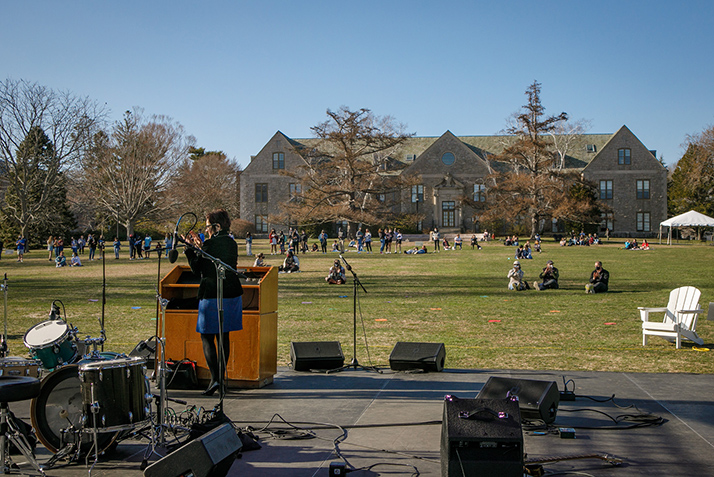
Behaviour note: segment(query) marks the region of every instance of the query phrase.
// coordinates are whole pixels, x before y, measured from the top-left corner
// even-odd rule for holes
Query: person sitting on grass
[[[282,265],[279,266],[279,271],[285,273],[291,273],[299,271],[299,260],[297,256],[290,250],[286,252],[286,257]]]
[[[558,283],[559,275],[559,271],[554,265],[553,261],[549,260],[546,266],[540,274],[539,277],[541,278],[542,282],[535,281],[533,285],[536,290],[555,289],[559,289]]]
[[[70,260],[70,264],[68,264],[72,267],[79,267],[83,266],[77,252],[73,252]]]
[[[602,261],[595,261],[595,269],[592,273],[588,284],[585,285],[586,292],[590,294],[606,292],[608,289],[609,276],[609,272],[602,267]]]
[[[404,251],[405,254],[426,254],[427,250],[426,245],[422,245],[422,247],[420,248],[416,246],[411,249],[407,250]]]
[[[508,289],[520,291],[528,289],[528,285],[524,280],[524,273],[521,268],[518,260],[513,261],[513,268],[508,272],[507,277],[509,280]]]
[[[57,257],[55,259],[56,267],[58,268],[63,267],[67,265],[66,260],[66,258],[64,254],[64,251],[61,251]]]
[[[454,244],[453,248],[456,249],[458,246],[459,250],[462,250],[462,242],[463,242],[461,237],[460,234],[457,234],[454,239]]]
[[[333,264],[330,268],[327,276],[325,279],[327,283],[332,284],[346,284],[345,269],[341,265],[339,259],[336,259]]]
[[[257,254],[253,267],[262,267],[267,266],[264,261],[264,255],[262,252]]]

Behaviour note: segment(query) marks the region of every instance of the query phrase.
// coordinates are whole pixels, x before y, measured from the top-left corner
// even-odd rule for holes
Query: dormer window
[[[588,144],[587,143],[586,148],[587,153],[595,153],[596,151],[596,145],[592,144]]]

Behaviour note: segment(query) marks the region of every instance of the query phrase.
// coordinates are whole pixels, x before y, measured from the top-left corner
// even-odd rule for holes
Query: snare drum
[[[147,419],[150,414],[148,393],[146,383],[144,359],[136,357],[128,357],[82,364],[78,365],[82,392],[83,412],[83,428],[92,429],[96,425],[98,432],[111,432],[133,428]]]
[[[44,368],[50,370],[73,362],[77,356],[77,348],[72,338],[71,328],[63,320],[49,320],[40,323],[34,326],[27,331],[24,336],[24,343],[30,350],[34,357],[41,361]]]
[[[42,364],[39,360],[30,360],[20,357],[7,357],[3,358],[0,358],[0,376],[19,376],[32,377],[36,378],[39,377],[39,370]]]

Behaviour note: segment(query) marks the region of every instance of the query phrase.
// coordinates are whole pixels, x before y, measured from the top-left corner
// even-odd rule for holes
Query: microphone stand
[[[99,244],[101,248],[102,268],[102,300],[101,323],[101,332],[104,333],[105,327],[105,316],[106,294],[106,267],[105,246],[105,242],[103,241]],[[101,347],[101,351],[104,352],[104,343],[102,340]]]
[[[217,274],[217,297],[218,321],[219,325],[218,342],[219,386],[219,402],[216,407],[216,411],[220,414],[223,414],[223,403],[225,396],[225,365],[226,367],[223,345],[224,313],[223,299],[224,289],[224,281],[226,277],[226,272],[232,272],[240,278],[247,278],[246,276],[216,257],[209,254],[203,250],[179,238],[179,241],[185,244],[186,248],[192,250],[200,256],[209,260],[214,264]]]
[[[7,273],[5,273],[2,285],[0,287],[2,288],[4,303],[4,330],[0,344],[0,358],[6,357],[8,351],[7,338],[7,330],[8,326],[7,315],[7,294],[8,290],[7,281],[8,283]]]
[[[377,367],[360,365],[357,358],[357,307],[358,285],[366,294],[367,291],[362,284],[359,278],[353,269],[341,254],[340,257],[344,263],[346,269],[353,275],[353,357],[351,363],[332,370],[328,370],[327,373],[340,371],[351,368],[360,369],[382,373]]]

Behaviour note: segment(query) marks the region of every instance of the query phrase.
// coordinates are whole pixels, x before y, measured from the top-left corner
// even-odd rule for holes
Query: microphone
[[[339,256],[345,264],[346,269],[349,271],[353,270],[352,269],[351,267],[344,257],[340,254]]]
[[[51,305],[51,311],[50,309],[49,319],[53,321],[56,320],[60,319],[60,313],[59,306],[53,301]]]
[[[173,234],[172,243],[172,247],[168,255],[169,262],[173,264],[177,261],[178,257],[178,251],[176,250],[178,238],[178,230],[179,224],[181,219],[179,217],[179,221],[176,224]]]

